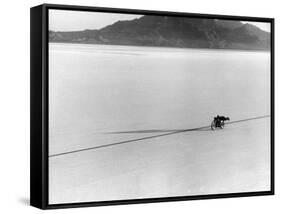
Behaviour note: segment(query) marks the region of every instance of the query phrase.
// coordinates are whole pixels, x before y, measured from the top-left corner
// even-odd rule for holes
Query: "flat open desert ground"
[[[270,190],[270,52],[164,48],[70,44],[51,44],[49,59],[49,111],[49,204],[144,198],[261,191]],[[256,119],[227,124],[223,130],[212,131],[208,128],[174,133],[178,130],[191,129],[210,125],[211,121],[217,114],[228,116],[232,122],[250,118]],[[68,152],[94,147],[94,149],[71,153]],[[126,143],[103,147],[99,147],[125,141]],[[170,135],[159,136],[170,132]]]

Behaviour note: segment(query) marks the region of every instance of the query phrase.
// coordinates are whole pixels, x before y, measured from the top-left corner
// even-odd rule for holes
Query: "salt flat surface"
[[[186,129],[209,125],[213,117],[218,114],[229,116],[233,120],[270,115],[270,56],[268,52],[255,52],[239,51],[140,47],[72,44],[50,44],[49,67],[49,107],[50,111],[49,120],[49,151],[50,155],[150,136],[156,134],[141,131],[152,130]],[[269,118],[256,120],[228,125],[225,130],[213,132],[209,130],[183,133],[136,142],[117,146],[49,158],[49,182],[50,203],[78,202],[168,196],[269,190],[269,152],[270,136]],[[109,132],[127,131],[138,130],[140,133],[120,134],[109,134]]]
[[[262,119],[227,125],[224,130],[213,131],[208,130],[188,132],[127,144],[55,157],[50,159],[50,202],[57,203],[110,200],[175,196],[239,192],[260,191],[270,190],[270,164],[269,127],[269,119]]]

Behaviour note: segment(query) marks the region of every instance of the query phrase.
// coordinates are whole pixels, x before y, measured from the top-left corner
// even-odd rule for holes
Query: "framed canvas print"
[[[31,205],[44,209],[155,202],[266,195],[274,195],[274,20],[270,18],[183,13],[44,4],[31,9]]]

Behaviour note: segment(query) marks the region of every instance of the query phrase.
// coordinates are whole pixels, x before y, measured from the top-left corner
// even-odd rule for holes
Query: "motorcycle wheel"
[[[223,129],[224,127],[224,121],[222,121],[220,125],[220,128]]]
[[[216,126],[215,128],[215,122],[213,120],[211,124],[211,129],[214,130],[215,130]]]

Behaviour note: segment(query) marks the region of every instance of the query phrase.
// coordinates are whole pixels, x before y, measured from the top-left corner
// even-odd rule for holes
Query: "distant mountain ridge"
[[[244,24],[239,21],[234,21],[211,19],[192,18],[163,16],[156,16],[146,15],[136,19],[125,21],[119,21],[98,30],[91,30],[87,29],[82,31],[63,32],[59,31],[49,31],[49,42],[60,42],[98,44],[123,45],[153,46],[168,47],[202,48],[227,49],[261,50],[270,50],[270,33],[266,32],[251,24]]]

